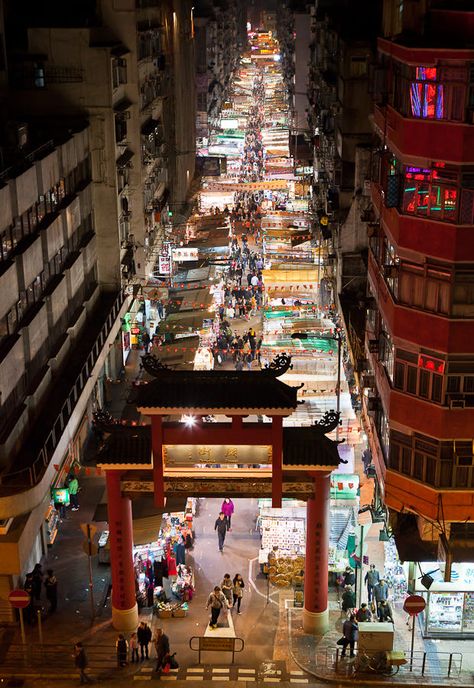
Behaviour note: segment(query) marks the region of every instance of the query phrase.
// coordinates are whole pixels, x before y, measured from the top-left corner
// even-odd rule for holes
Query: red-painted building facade
[[[469,533],[469,527],[457,525],[474,519],[474,50],[472,44],[474,12],[435,9],[419,18],[419,32],[412,31],[409,40],[401,35],[378,41],[378,66],[374,82],[378,97],[373,116],[375,143],[372,178],[372,201],[378,221],[369,226],[369,291],[366,345],[369,373],[365,378],[364,409],[381,498],[393,514],[412,513],[422,539],[436,540],[443,531],[453,542]]]

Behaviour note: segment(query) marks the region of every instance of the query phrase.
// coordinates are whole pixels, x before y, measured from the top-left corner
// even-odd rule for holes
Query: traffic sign
[[[15,589],[10,592],[8,596],[8,600],[13,608],[21,609],[29,606],[30,602],[30,595],[25,591],[21,589]]]
[[[415,616],[422,612],[425,609],[426,603],[425,599],[419,595],[409,595],[405,600],[403,606],[404,611],[411,616]]]

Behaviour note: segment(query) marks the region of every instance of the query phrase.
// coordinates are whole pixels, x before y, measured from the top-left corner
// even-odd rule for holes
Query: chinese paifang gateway
[[[340,463],[336,444],[324,435],[337,427],[338,415],[330,411],[317,426],[283,428],[283,417],[291,415],[297,406],[297,388],[282,383],[277,377],[291,365],[288,356],[264,370],[248,372],[218,371],[172,371],[160,366],[156,360],[145,360],[146,368],[156,379],[141,388],[138,394],[137,408],[144,415],[150,417],[151,425],[124,427],[99,413],[97,423],[106,434],[105,442],[97,457],[97,466],[106,472],[112,570],[112,594],[113,624],[119,631],[136,628],[138,617],[133,581],[131,496],[141,492],[153,492],[157,508],[165,510],[166,500],[177,494],[254,496],[271,495],[273,507],[281,507],[282,494],[307,499],[307,530],[304,625],[307,631],[320,634],[328,629],[328,546],[330,474]],[[172,414],[188,414],[193,416],[193,424],[163,421]],[[272,423],[242,422],[247,415],[268,416]],[[231,422],[207,423],[202,420],[209,415],[228,416]],[[255,468],[255,458],[263,446],[266,468]],[[237,453],[238,465],[225,468],[227,451],[229,461]],[[176,450],[180,465],[166,462]],[[219,464],[212,463],[219,454]],[[251,448],[245,460],[246,448]]]

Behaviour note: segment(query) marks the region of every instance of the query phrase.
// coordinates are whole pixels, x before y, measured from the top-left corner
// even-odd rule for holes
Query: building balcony
[[[402,339],[431,350],[448,353],[466,353],[466,342],[474,342],[474,320],[458,319],[441,316],[434,312],[430,312],[410,306],[401,305],[394,300],[381,269],[374,258],[373,254],[369,251],[368,277],[372,292],[377,295],[378,307],[384,320],[387,324],[392,337]]]
[[[432,161],[444,161],[454,164],[474,163],[474,126],[469,124],[426,119],[415,119],[404,117],[390,106],[383,107],[376,105],[374,109],[373,122],[379,136],[393,152],[396,156],[404,161],[419,162],[423,166],[429,166]]]
[[[11,469],[3,472],[0,481],[0,518],[10,517],[30,510],[42,501],[55,472],[54,462],[60,463],[70,435],[65,432],[69,422],[80,422],[95,380],[109,350],[107,344],[112,342],[120,328],[120,317],[125,309],[125,298],[124,293],[101,293],[92,310],[88,314],[87,323],[61,369],[57,371],[53,385],[40,411],[28,433],[28,441],[21,452],[12,463]]]
[[[383,225],[390,237],[392,243],[398,247],[419,253],[421,262],[421,257],[426,255],[448,261],[474,261],[474,244],[472,240],[473,226],[433,220],[432,218],[424,218],[411,214],[402,214],[396,207],[386,207],[384,200],[384,194],[379,184],[372,182],[371,187],[372,204],[377,208]]]
[[[411,511],[432,521],[439,519],[440,497],[442,498],[442,510],[444,522],[451,522],[470,521],[474,520],[474,496],[473,467],[463,467],[452,465],[452,479],[453,487],[444,487],[434,488],[419,480],[390,469],[386,470],[384,485],[384,500],[387,507],[396,511]]]

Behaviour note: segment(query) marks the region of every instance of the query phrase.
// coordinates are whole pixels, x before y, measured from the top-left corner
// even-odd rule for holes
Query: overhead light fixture
[[[424,574],[420,579],[421,584],[428,590],[429,590],[434,580],[432,576],[428,574]]]
[[[192,427],[194,426],[196,422],[196,418],[194,416],[186,415],[184,416],[183,417],[183,421],[187,427]]]

